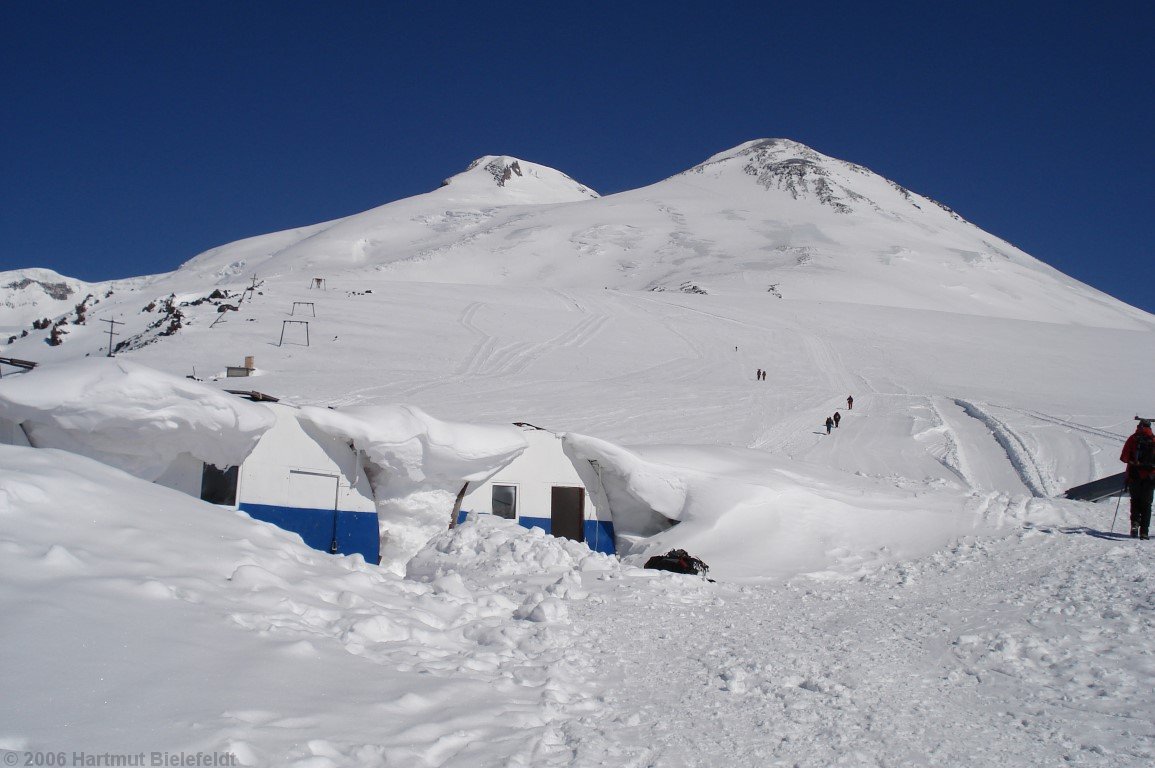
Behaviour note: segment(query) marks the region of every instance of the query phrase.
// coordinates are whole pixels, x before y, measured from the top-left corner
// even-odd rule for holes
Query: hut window
[[[496,485],[492,486],[491,510],[493,514],[506,519],[516,519],[517,505],[517,486],[511,485]]]
[[[213,465],[206,463],[203,468],[200,498],[205,501],[215,504],[232,506],[236,504],[239,467],[235,466],[222,470]]]

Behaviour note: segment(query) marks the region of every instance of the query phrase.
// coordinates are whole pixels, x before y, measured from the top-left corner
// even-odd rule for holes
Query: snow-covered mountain
[[[1076,282],[898,184],[790,141],[749,142],[647,188],[602,197],[557,171],[511,158],[485,157],[435,191],[338,220],[215,247],[171,273],[89,286],[31,269],[0,276],[1,355],[41,363],[26,373],[1,364],[0,398],[21,389],[44,419],[83,431],[75,413],[116,408],[126,399],[54,364],[108,353],[214,389],[258,390],[344,418],[397,402],[444,420],[486,424],[528,422],[567,433],[567,449],[597,472],[625,527],[643,512],[658,524],[619,541],[624,562],[491,518],[443,531],[457,487],[427,487],[378,505],[384,536],[396,536],[397,519],[429,521],[441,534],[391,570],[310,550],[295,536],[61,450],[0,446],[0,605],[0,677],[22,693],[0,705],[0,751],[230,751],[245,765],[585,766],[602,765],[1034,765],[1147,766],[1155,759],[1155,673],[1142,638],[1155,631],[1149,544],[1118,537],[1128,514],[1114,507],[1054,499],[1064,488],[1120,470],[1119,449],[1137,414],[1155,415],[1155,318]],[[649,553],[682,546],[710,563],[717,585],[633,568]],[[154,445],[180,426],[151,388],[129,394],[155,405]],[[224,376],[254,355],[252,378]],[[821,425],[836,409],[844,417],[830,435]]]
[[[263,276],[335,269],[374,269],[395,280],[566,287],[605,286],[626,290],[679,290],[724,293],[755,291],[799,299],[835,298],[869,304],[1093,325],[1114,325],[1142,319],[1145,315],[1051,268],[944,207],[858,165],[827,157],[795,141],[776,139],[748,142],[654,185],[603,197],[552,169],[507,157],[484,157],[434,191],[339,220],[248,239],[212,249],[181,266],[181,273],[222,283],[251,274]]]
[[[788,139],[751,140],[657,184],[604,197],[555,169],[506,156],[483,156],[435,190],[340,219],[250,238],[210,249],[184,263],[172,278],[170,292],[183,293],[258,277],[370,272],[391,280],[467,284],[613,288],[622,290],[703,292],[712,294],[765,293],[788,299],[825,300],[1107,327],[1147,328],[1151,317],[1065,275],[972,224],[953,211],[857,165],[832,158]],[[0,287],[0,330],[24,329],[35,311],[53,317],[69,307],[27,290],[27,285],[70,285],[78,295],[85,286],[48,273],[44,280],[27,271],[6,273]]]

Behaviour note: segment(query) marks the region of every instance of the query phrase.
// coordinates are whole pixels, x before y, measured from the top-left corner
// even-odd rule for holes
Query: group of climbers
[[[836,411],[833,415],[827,417],[825,422],[826,434],[831,434],[832,428],[837,428],[842,418],[840,413]],[[847,409],[852,411],[853,405],[853,396],[847,396]]]
[[[1150,419],[1139,419],[1135,433],[1128,438],[1124,445],[1120,458],[1127,466],[1125,476],[1125,486],[1130,496],[1130,537],[1148,541],[1153,499],[1155,495],[1155,434],[1153,434]],[[842,418],[841,414],[837,411],[825,419],[826,434],[830,435],[833,428],[838,428]],[[854,397],[850,394],[846,399],[847,410],[853,410]],[[766,372],[759,368],[756,373],[756,380],[765,381]]]

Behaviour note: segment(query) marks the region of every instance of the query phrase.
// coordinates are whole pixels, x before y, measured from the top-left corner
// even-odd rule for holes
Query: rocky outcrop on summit
[[[731,167],[740,167],[742,173],[753,178],[762,189],[787,192],[794,200],[813,199],[839,213],[849,214],[864,206],[879,211],[893,206],[896,200],[874,199],[855,188],[867,180],[882,180],[911,208],[921,210],[923,203],[931,203],[962,222],[961,217],[945,206],[914,193],[893,181],[884,179],[863,166],[826,156],[805,145],[786,139],[763,139],[746,143],[726,152],[716,155],[705,162],[685,171],[683,175],[719,175]]]
[[[40,288],[49,298],[61,301],[66,300],[75,293],[75,289],[66,282],[46,282],[25,276],[0,287],[9,290],[20,291],[35,286]]]
[[[523,176],[519,162],[515,160],[507,163],[498,159],[490,162],[485,165],[485,169],[492,174],[498,186],[503,186],[515,175],[519,177]],[[471,165],[470,169],[480,164],[483,160],[478,160]]]
[[[599,197],[596,192],[556,169],[534,164],[508,156],[484,156],[473,161],[465,171],[444,181],[441,186],[456,194],[499,195],[491,201],[498,204],[543,204],[580,201]]]
[[[742,171],[767,190],[776,189],[786,191],[795,199],[812,195],[822,203],[841,213],[848,213],[853,210],[844,200],[863,200],[862,196],[831,180],[831,176],[822,161],[829,159],[802,144],[784,139],[767,139],[748,143],[715,157],[685,172],[687,174],[703,174],[713,166],[732,164],[740,161]],[[857,170],[858,166],[843,164]]]

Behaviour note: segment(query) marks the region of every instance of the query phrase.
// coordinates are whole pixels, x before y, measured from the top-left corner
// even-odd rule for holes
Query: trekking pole
[[[1123,491],[1119,494],[1116,508],[1111,527],[1110,532],[1113,533],[1114,526],[1117,519],[1118,512],[1120,507],[1123,494],[1127,489],[1126,482],[1123,489]]]

